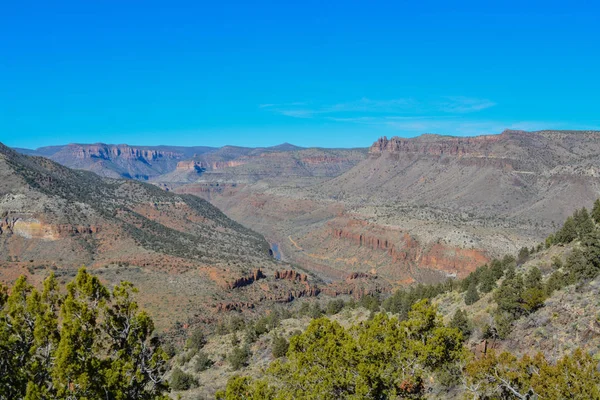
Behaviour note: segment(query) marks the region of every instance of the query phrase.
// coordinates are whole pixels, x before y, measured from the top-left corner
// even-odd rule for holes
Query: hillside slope
[[[354,204],[385,205],[394,202],[447,209],[456,213],[466,213],[479,218],[506,218],[521,221],[538,221],[546,226],[552,222],[559,224],[574,210],[570,207],[579,207],[596,198],[600,190],[600,132],[549,131],[529,132],[507,130],[499,135],[465,138],[425,135],[413,139],[393,138],[381,138],[371,146],[368,159],[350,171],[315,189],[316,192]]]
[[[195,315],[200,319],[213,316],[211,311],[227,304],[244,304],[253,307],[269,297],[287,297],[295,284],[290,281],[291,290],[283,282],[279,286],[282,293],[272,291],[269,285],[241,290],[232,290],[235,286],[253,282],[248,276],[273,282],[275,270],[286,269],[272,258],[268,244],[262,236],[231,220],[209,203],[195,196],[171,194],[151,185],[135,181],[104,178],[90,172],[69,169],[45,158],[23,156],[0,144],[0,266],[0,279],[10,283],[21,273],[42,277],[51,269],[58,270],[61,275],[72,275],[84,263],[112,283],[125,279],[135,282],[142,289],[149,308],[156,312],[161,327],[165,327],[178,320],[185,320]]]

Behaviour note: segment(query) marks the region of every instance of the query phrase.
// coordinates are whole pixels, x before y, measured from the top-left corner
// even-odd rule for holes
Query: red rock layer
[[[249,285],[260,279],[266,278],[261,269],[256,269],[252,275],[238,278],[231,282],[226,282],[226,288],[230,290],[241,287]]]
[[[308,279],[307,275],[299,273],[293,270],[285,270],[283,271],[276,271],[275,274],[275,279],[284,279],[293,281],[306,282]]]
[[[345,228],[332,228],[331,235],[335,238],[350,241],[356,245],[369,248],[376,251],[381,250],[387,252],[393,263],[410,263],[423,268],[428,268],[442,271],[462,277],[489,261],[489,257],[481,250],[447,246],[438,243],[425,247],[407,233],[402,233],[400,240],[396,239],[392,243],[392,239],[367,232],[368,224],[357,221],[350,221]],[[363,233],[359,233],[356,229],[360,229]]]

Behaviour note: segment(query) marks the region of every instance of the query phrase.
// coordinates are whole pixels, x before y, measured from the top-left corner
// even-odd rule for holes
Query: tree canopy
[[[66,293],[61,293],[56,277],[52,274],[44,281],[43,290],[39,291],[27,282],[26,277],[20,277],[11,289],[0,287],[0,399],[17,399],[38,400],[51,398],[124,400],[129,399],[167,399],[163,395],[167,388],[165,378],[168,357],[161,348],[158,339],[152,335],[155,326],[146,312],[140,311],[134,297],[136,290],[131,283],[122,282],[110,291],[95,277],[82,268],[73,281],[67,285]]]
[[[273,362],[267,371],[269,379],[254,381],[243,376],[231,379],[225,391],[218,394],[220,399],[355,399],[420,398],[436,379],[437,373],[450,366],[457,366],[464,356],[463,337],[459,329],[445,326],[435,307],[427,300],[421,300],[413,306],[406,320],[401,321],[384,313],[377,313],[373,319],[347,329],[343,328],[339,323],[323,318],[313,320],[305,332],[291,338],[286,359],[279,359]]]

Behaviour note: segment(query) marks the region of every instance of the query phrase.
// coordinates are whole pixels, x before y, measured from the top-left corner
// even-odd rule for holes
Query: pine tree
[[[582,241],[586,236],[590,234],[594,231],[595,227],[594,223],[585,207],[580,210],[575,219],[575,221],[578,237]]]
[[[591,216],[594,221],[599,224],[600,224],[600,199],[597,199],[595,202],[593,207]]]
[[[461,331],[465,340],[471,335],[472,330],[469,321],[467,317],[466,311],[458,309],[455,313],[451,321],[449,326],[457,329]]]
[[[289,345],[288,341],[285,338],[278,335],[273,336],[272,345],[272,355],[276,358],[280,358],[286,355]]]
[[[522,264],[528,260],[530,254],[530,250],[526,247],[522,247],[519,251],[517,259],[517,264],[521,265]]]
[[[475,282],[472,282],[469,286],[467,291],[465,295],[465,304],[467,305],[471,305],[478,301],[480,297],[477,290],[477,286]]]
[[[488,293],[492,291],[496,286],[496,274],[492,268],[486,266],[481,274],[480,279],[480,283],[479,288],[482,293]]]
[[[568,217],[565,222],[562,228],[556,233],[555,238],[556,243],[569,243],[578,237],[577,228],[575,221],[573,217]]]

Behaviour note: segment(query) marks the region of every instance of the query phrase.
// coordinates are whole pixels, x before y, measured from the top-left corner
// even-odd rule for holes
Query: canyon
[[[600,183],[597,172],[600,166],[600,133],[591,131],[550,131],[530,132],[506,130],[500,134],[466,138],[424,134],[415,138],[379,138],[366,152],[363,159],[353,166],[336,170],[325,166],[331,173],[325,177],[302,178],[283,174],[274,162],[272,172],[247,179],[248,164],[223,170],[222,174],[207,174],[190,183],[163,183],[175,192],[195,194],[210,201],[232,218],[261,233],[278,246],[284,260],[300,265],[329,283],[343,282],[348,273],[359,272],[377,275],[380,281],[395,286],[419,282],[432,282],[454,277],[461,278],[492,258],[516,253],[521,246],[535,246],[556,228],[574,209],[590,205],[600,192]],[[313,160],[327,164],[330,159],[323,157]]]
[[[83,262],[96,266],[109,266],[105,276],[117,279],[113,265],[131,265],[123,271],[178,305],[187,297],[214,310],[253,310],[265,302],[288,302],[300,297],[377,294],[415,283],[431,283],[462,278],[492,258],[516,253],[521,246],[536,246],[577,208],[588,206],[600,195],[600,131],[546,131],[530,132],[507,130],[500,134],[471,137],[453,137],[428,134],[413,138],[379,138],[369,148],[355,149],[302,148],[288,144],[262,148],[227,146],[216,149],[201,147],[188,148],[109,145],[68,145],[22,152],[45,156],[68,166],[94,172],[105,177],[134,178],[126,181],[106,180],[102,194],[78,193],[78,198],[91,199],[83,207],[66,202],[61,215],[72,215],[67,221],[46,209],[57,205],[39,201],[24,208],[16,198],[24,193],[8,192],[0,204],[5,211],[0,238],[11,230],[11,260],[42,259],[53,249],[65,263]],[[110,209],[110,219],[94,205],[95,196],[110,196],[115,189],[128,203]],[[53,172],[34,177],[39,188],[65,196],[60,177]],[[172,292],[148,279],[149,275],[177,272]],[[30,212],[18,223],[25,224],[15,235],[12,209]],[[24,166],[34,162],[58,172],[59,167],[36,158],[20,160]],[[187,316],[206,321],[207,314],[190,307]],[[211,238],[198,250],[189,250],[198,237]],[[192,289],[195,284],[207,289],[202,294]],[[56,250],[50,242],[69,243]],[[273,259],[269,244],[277,251],[278,260]],[[149,181],[153,186],[135,184],[136,180]],[[91,180],[87,172],[72,172]],[[152,232],[140,236],[138,229]],[[106,184],[119,188],[106,190]]]

